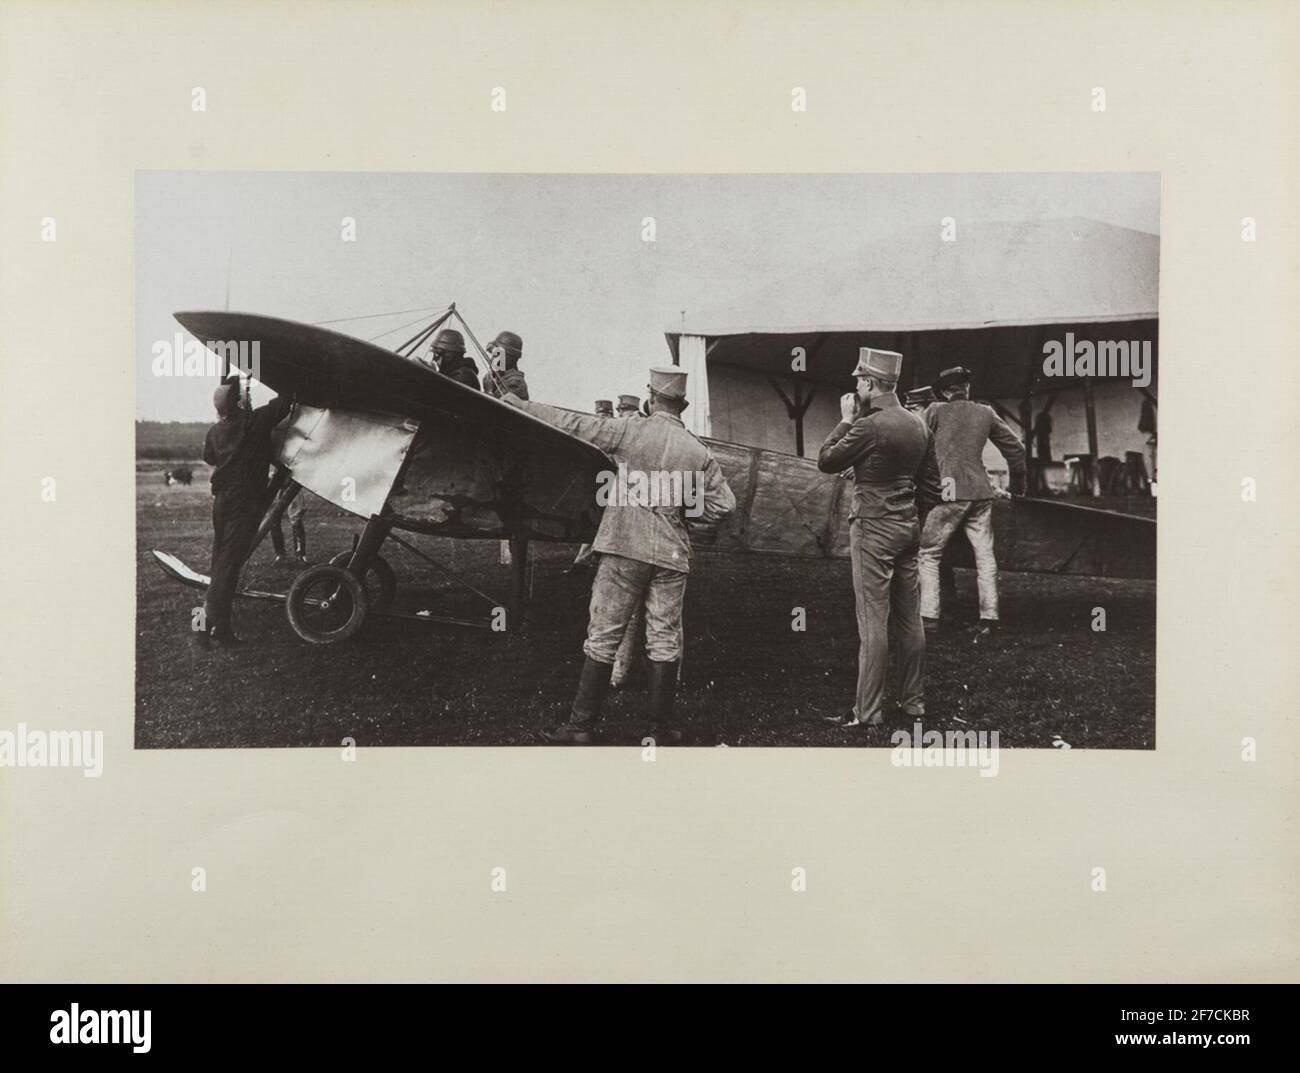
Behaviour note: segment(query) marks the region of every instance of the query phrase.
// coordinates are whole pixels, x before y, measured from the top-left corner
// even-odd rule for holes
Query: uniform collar
[[[869,405],[869,410],[886,409],[892,407],[898,407],[900,402],[897,396],[893,391],[873,397]]]
[[[676,415],[664,410],[655,410],[650,416],[653,418],[662,418],[673,422],[680,426],[684,427],[684,422]]]

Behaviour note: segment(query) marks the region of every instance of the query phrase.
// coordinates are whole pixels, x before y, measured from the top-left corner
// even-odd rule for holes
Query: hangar
[[[899,392],[931,383],[941,369],[962,363],[973,371],[973,397],[993,404],[1028,445],[1031,489],[1061,491],[1071,479],[1077,491],[1099,494],[1098,459],[1113,458],[1154,478],[1159,256],[1159,236],[1080,217],[1022,222],[968,222],[902,231],[815,271],[774,281],[727,307],[686,311],[665,331],[674,362],[690,372],[692,405],[684,416],[697,435],[811,458],[839,419],[838,398],[852,387],[851,373],[861,345],[900,351],[906,357]],[[1073,344],[1147,346],[1152,356],[1149,382],[1142,387],[1123,377],[1046,374],[1043,357],[1069,333]],[[1006,472],[1000,456],[990,446],[984,460],[995,478]],[[1066,458],[1082,463],[1067,471]]]

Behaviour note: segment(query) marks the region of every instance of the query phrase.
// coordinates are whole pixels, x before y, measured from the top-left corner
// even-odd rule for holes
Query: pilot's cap
[[[613,404],[611,400],[602,399],[596,400],[595,407],[595,416],[613,417],[614,413]]]
[[[438,332],[433,341],[432,351],[446,351],[457,352],[463,355],[465,351],[465,346],[462,334],[455,329],[445,328]]]
[[[489,351],[493,346],[500,345],[508,355],[513,355],[517,360],[522,354],[522,339],[518,334],[508,331],[500,331],[488,346]]]
[[[213,404],[218,414],[222,416],[226,416],[233,413],[238,409],[240,392],[239,385],[236,381],[228,381],[220,384],[214,392]]]
[[[677,367],[654,367],[649,370],[650,381],[647,386],[652,395],[677,404],[682,410],[687,407],[686,395],[687,372]]]
[[[903,358],[901,353],[865,347],[860,347],[859,352],[859,360],[853,372],[854,378],[867,377],[876,377],[895,382],[899,379]]]
[[[638,396],[629,394],[621,394],[618,399],[618,410],[622,411],[626,410],[635,412],[640,410],[640,400]]]

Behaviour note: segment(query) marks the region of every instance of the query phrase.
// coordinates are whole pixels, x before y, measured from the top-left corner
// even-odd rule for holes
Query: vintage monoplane
[[[282,476],[256,540],[262,539],[303,487],[363,522],[352,549],[299,574],[286,594],[242,589],[245,598],[285,601],[290,625],[307,642],[332,644],[355,635],[368,615],[391,615],[397,576],[379,552],[388,539],[420,556],[495,606],[502,604],[418,548],[400,533],[511,541],[514,609],[522,612],[529,541],[577,543],[592,540],[602,512],[594,496],[599,473],[614,466],[602,451],[491,396],[443,376],[413,356],[441,325],[453,319],[462,327],[491,377],[490,359],[453,304],[395,351],[320,327],[258,315],[226,312],[183,312],[175,319],[216,353],[231,353],[231,342],[257,341],[257,380],[296,401],[278,456]],[[851,483],[819,472],[813,459],[706,438],[736,495],[738,509],[720,524],[694,533],[697,544],[735,553],[847,557]],[[998,502],[995,511],[996,548],[1002,569],[1151,579],[1155,568],[1155,520],[1045,498]],[[208,579],[171,554],[152,552],[164,571],[184,584],[205,589]],[[965,541],[952,541],[948,560],[966,566],[972,559]],[[489,623],[422,614],[406,618],[482,627]]]

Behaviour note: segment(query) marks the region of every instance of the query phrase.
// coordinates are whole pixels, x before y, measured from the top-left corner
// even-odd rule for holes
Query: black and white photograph
[[[677,744],[695,746],[830,746],[975,748],[1093,748],[1154,749],[1160,176],[1152,174],[755,176],[403,175],[140,173],[136,186],[137,527],[137,746],[144,748],[361,745]]]
[[[1296,341],[1300,334],[1300,6],[1283,0],[635,0],[8,0],[0,6],[0,594],[0,1028],[13,1069],[64,1056],[382,1066],[488,1045],[488,1063],[557,1056],[557,1035],[652,1032],[681,1051],[683,1007],[661,984],[859,984],[852,1022],[919,1035],[928,1058],[1219,1054],[1242,1059],[1287,1043],[1286,997],[1300,981],[1300,730]],[[811,1023],[838,993],[749,987],[746,1019],[695,1015],[728,1058],[807,1061]]]

